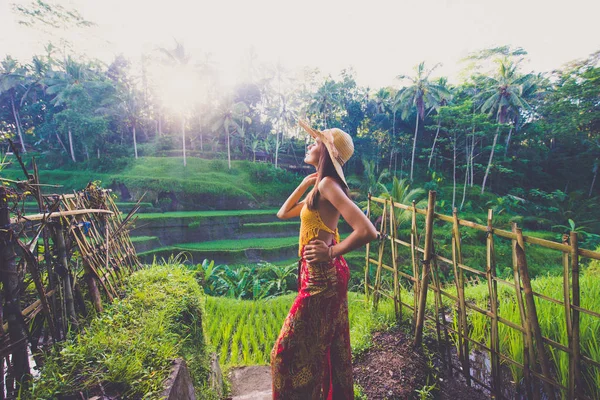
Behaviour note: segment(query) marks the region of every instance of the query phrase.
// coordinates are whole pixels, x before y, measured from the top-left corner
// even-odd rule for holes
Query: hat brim
[[[328,151],[333,164],[336,171],[346,187],[348,187],[343,170],[342,166],[336,158],[332,156],[333,153],[328,140],[324,140],[324,136],[322,132],[311,127],[307,122],[303,120],[299,120],[298,122],[301,127],[309,133],[312,137],[316,139],[320,139],[325,145]]]

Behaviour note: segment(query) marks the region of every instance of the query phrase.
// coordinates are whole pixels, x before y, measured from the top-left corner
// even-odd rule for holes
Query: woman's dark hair
[[[348,196],[348,189],[338,174],[332,161],[326,146],[322,141],[319,145],[320,156],[317,171],[317,178],[314,186],[310,193],[307,196],[306,201],[307,207],[311,210],[317,209],[319,195],[318,186],[321,180],[326,177],[330,177],[337,181],[343,189],[344,193]]]

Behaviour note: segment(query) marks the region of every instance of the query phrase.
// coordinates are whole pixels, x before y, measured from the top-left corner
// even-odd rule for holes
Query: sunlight
[[[179,115],[184,115],[189,113],[193,107],[199,103],[204,97],[205,88],[203,86],[197,71],[190,66],[186,65],[178,65],[178,66],[167,68],[163,68],[157,79],[159,90],[159,97],[162,104],[169,110]]]

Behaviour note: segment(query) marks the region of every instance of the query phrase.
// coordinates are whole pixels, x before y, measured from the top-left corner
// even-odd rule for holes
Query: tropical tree
[[[447,78],[443,77],[438,79],[438,85],[444,90],[440,90],[439,96],[436,100],[436,102],[432,105],[437,114],[438,122],[436,132],[432,146],[430,155],[428,163],[428,169],[430,169],[435,149],[436,144],[439,134],[441,126],[441,117],[440,112],[441,108],[447,106],[449,101],[451,101],[452,97],[451,91],[447,86]]]
[[[518,115],[521,110],[530,108],[524,96],[524,87],[529,86],[530,82],[533,78],[531,74],[521,75],[518,74],[518,63],[515,63],[505,57],[499,61],[497,73],[495,77],[486,76],[482,77],[484,90],[479,94],[477,99],[481,102],[480,110],[494,116],[497,124],[497,128],[493,140],[487,167],[482,184],[481,193],[484,193],[487,180],[492,163],[497,142],[501,126],[510,121],[509,114]]]
[[[22,126],[19,111],[21,102],[17,101],[18,91],[23,88],[26,77],[26,69],[10,56],[7,56],[0,64],[0,95],[6,94],[10,103],[15,125],[21,146],[21,151],[26,152],[24,139],[22,131]]]
[[[58,112],[55,117],[59,122],[59,126],[67,133],[69,144],[69,149],[72,161],[76,162],[73,130],[77,129],[83,138],[87,132],[91,135],[103,131],[106,123],[99,117],[94,117],[94,113],[101,106],[100,102],[109,98],[100,94],[111,89],[110,85],[95,77],[91,65],[86,63],[78,62],[69,57],[59,64],[61,70],[50,72],[44,82],[47,87],[46,93],[52,96],[52,104],[56,107],[63,107],[62,111]]]
[[[235,103],[230,100],[226,100],[221,105],[212,124],[212,130],[216,132],[223,131],[226,133],[227,142],[228,166],[231,170],[231,142],[230,137],[233,132],[241,130],[241,126],[240,122],[251,123],[251,119],[246,115],[248,112],[248,106],[242,102]]]
[[[430,74],[441,64],[437,64],[432,68],[427,70],[423,61],[416,68],[416,76],[412,77],[400,74],[397,78],[401,80],[409,80],[412,84],[397,93],[396,104],[402,111],[401,117],[406,120],[413,109],[416,111],[415,124],[415,128],[411,160],[410,181],[413,181],[414,163],[419,125],[419,121],[424,119],[426,110],[439,102],[442,95],[447,93],[447,89],[439,84],[429,81]]]
[[[405,179],[399,180],[395,175],[392,182],[391,191],[383,184],[379,184],[380,189],[382,190],[381,197],[391,199],[395,202],[410,206],[414,200],[418,208],[422,206],[426,203],[422,198],[426,192],[423,188],[418,188],[410,189],[410,183]],[[398,225],[409,220],[412,214],[411,211],[405,210],[398,210],[396,213],[396,224]]]

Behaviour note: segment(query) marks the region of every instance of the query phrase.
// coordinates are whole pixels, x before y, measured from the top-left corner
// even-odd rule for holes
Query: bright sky
[[[388,85],[400,85],[395,77],[400,74],[412,75],[414,66],[425,59],[429,66],[441,61],[442,66],[435,75],[447,75],[454,81],[463,65],[458,62],[470,52],[497,45],[520,46],[529,52],[529,69],[539,72],[551,71],[570,61],[583,58],[600,49],[600,37],[597,18],[600,13],[600,0],[506,0],[502,1],[480,0],[370,0],[303,0],[299,1],[273,0],[171,0],[167,1],[135,0],[47,0],[78,9],[85,18],[98,24],[85,32],[73,31],[77,38],[72,39],[90,55],[108,62],[119,52],[134,59],[157,46],[172,47],[175,39],[183,43],[192,55],[199,58],[209,51],[227,80],[235,80],[243,60],[252,46],[260,62],[279,62],[290,70],[305,66],[316,67],[336,77],[343,68],[353,67],[359,84],[377,88]],[[32,0],[0,0],[0,57],[10,54],[23,60],[40,51],[47,38],[38,31],[18,26],[10,3],[28,4]]]

